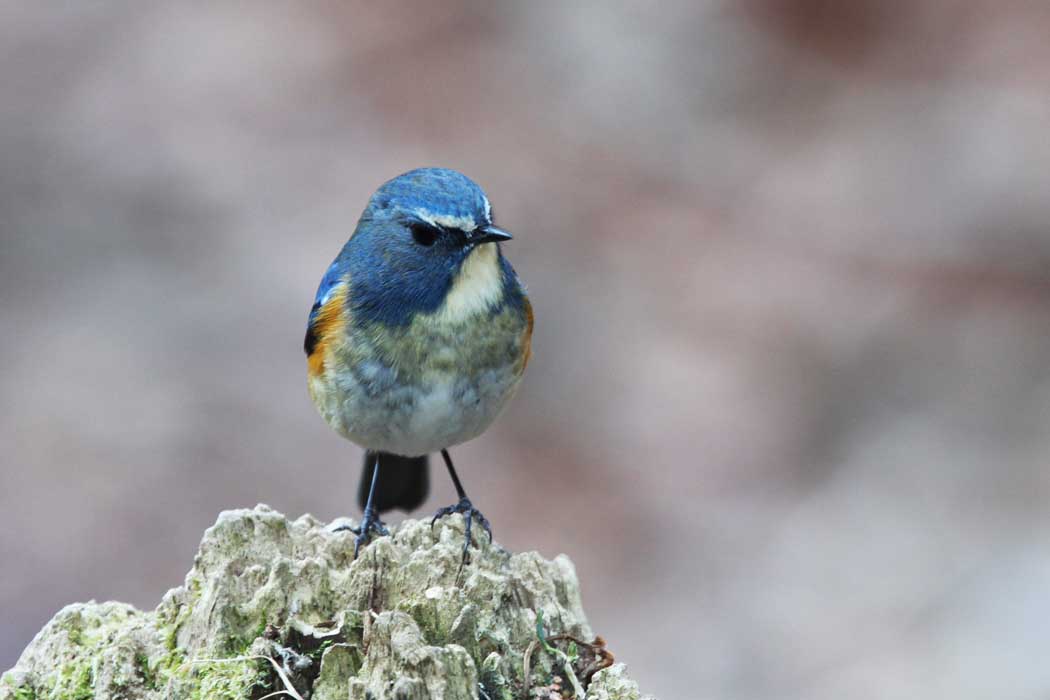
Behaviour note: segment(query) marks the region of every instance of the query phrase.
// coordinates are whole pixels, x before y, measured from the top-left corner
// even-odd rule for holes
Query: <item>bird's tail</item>
[[[366,452],[358,493],[358,503],[361,508],[365,508],[377,458],[380,466],[380,471],[373,503],[376,510],[380,513],[395,509],[400,509],[406,512],[411,511],[420,506],[428,495],[429,487],[429,477],[428,456],[414,457],[405,457],[383,452]]]

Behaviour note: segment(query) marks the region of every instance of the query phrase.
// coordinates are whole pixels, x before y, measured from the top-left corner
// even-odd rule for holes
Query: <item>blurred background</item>
[[[591,622],[644,688],[662,698],[1045,698],[1050,692],[1050,59],[1050,5],[1041,2],[758,0],[618,4],[545,2],[265,3],[2,2],[0,53],[0,670],[11,666],[34,633],[66,602],[116,598],[150,609],[188,570],[200,536],[221,510],[264,502],[289,515],[352,516],[361,453],[326,427],[307,398],[302,337],[316,285],[378,184],[415,166],[460,168],[487,189],[500,224],[518,235],[505,251],[530,287],[537,319],[533,361],[519,396],[485,437],[455,451],[466,486],[507,548],[569,554],[577,565]],[[438,472],[424,513],[454,500],[445,476]]]

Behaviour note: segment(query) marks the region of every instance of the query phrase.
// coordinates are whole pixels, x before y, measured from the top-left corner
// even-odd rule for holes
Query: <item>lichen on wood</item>
[[[482,538],[472,550],[470,563],[461,568],[463,521],[457,514],[438,523],[404,520],[390,536],[376,539],[353,560],[353,534],[333,531],[309,515],[292,521],[262,504],[253,509],[225,511],[205,534],[193,565],[182,586],[169,590],[155,611],[144,612],[117,602],[72,604],[59,612],[35,637],[12,670],[0,676],[0,700],[259,700],[265,696],[322,700],[563,700],[584,694],[592,700],[639,700],[637,686],[594,639],[583,612],[574,566],[564,554],[549,562],[534,552],[512,554]]]

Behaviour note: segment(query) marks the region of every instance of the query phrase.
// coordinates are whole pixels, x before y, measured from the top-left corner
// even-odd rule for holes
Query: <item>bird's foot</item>
[[[475,518],[488,535],[490,543],[492,542],[492,530],[489,522],[479,510],[475,508],[468,498],[464,497],[456,504],[439,509],[432,519],[431,529],[439,519],[454,513],[459,513],[463,515],[465,524],[465,539],[461,565],[467,561],[470,546],[472,542],[472,524]]]
[[[354,542],[354,559],[357,558],[360,547],[371,539],[371,533],[375,533],[378,536],[388,536],[389,532],[385,525],[380,519],[378,514],[370,508],[366,508],[359,526],[355,528],[347,524],[342,524],[334,528],[332,532],[345,531],[353,532],[356,536]]]

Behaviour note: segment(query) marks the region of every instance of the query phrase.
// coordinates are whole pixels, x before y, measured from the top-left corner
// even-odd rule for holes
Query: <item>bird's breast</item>
[[[392,327],[379,323],[350,324],[341,340],[328,348],[323,370],[310,378],[310,392],[325,419],[340,433],[365,448],[412,456],[428,453],[471,439],[485,430],[509,399],[519,383],[527,356],[531,323],[525,305],[505,304],[460,316],[444,307],[432,314],[418,315],[405,327]],[[461,303],[470,304],[468,296]]]

